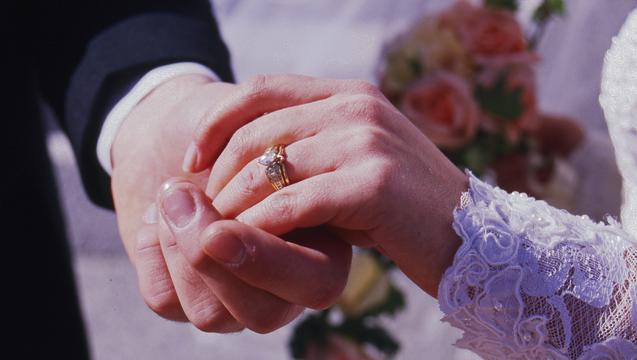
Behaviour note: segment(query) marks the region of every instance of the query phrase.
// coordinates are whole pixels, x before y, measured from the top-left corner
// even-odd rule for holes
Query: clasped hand
[[[135,108],[120,130],[114,144],[112,188],[122,240],[137,271],[141,293],[150,308],[167,319],[189,321],[203,331],[222,332],[237,331],[245,327],[260,333],[270,332],[290,322],[306,308],[320,309],[333,305],[346,283],[351,255],[351,245],[375,247],[396,262],[400,269],[425,291],[434,296],[442,273],[450,264],[460,241],[451,228],[453,212],[467,186],[467,178],[373,86],[362,81],[328,80],[293,75],[259,76],[241,85],[212,82],[200,76],[182,76],[160,86]],[[286,144],[286,164],[291,184],[275,193],[257,159],[267,147],[277,144]]]

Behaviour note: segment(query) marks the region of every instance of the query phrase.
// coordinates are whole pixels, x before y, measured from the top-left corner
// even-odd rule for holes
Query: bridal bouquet
[[[489,178],[508,191],[522,191],[551,202],[557,206],[568,207],[576,179],[573,169],[564,160],[583,138],[583,131],[571,119],[543,114],[538,109],[534,66],[540,59],[532,49],[551,14],[563,12],[563,0],[544,0],[534,13],[535,31],[528,38],[516,18],[517,0],[486,0],[482,6],[460,0],[446,10],[434,16],[426,16],[388,45],[383,53],[379,78],[381,90],[413,123],[459,167],[471,169],[477,175]]]

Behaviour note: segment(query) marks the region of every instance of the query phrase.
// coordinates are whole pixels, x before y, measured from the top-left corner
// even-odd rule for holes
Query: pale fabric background
[[[135,274],[124,253],[112,213],[96,208],[88,202],[82,189],[68,142],[53,125],[48,146],[55,164],[75,257],[75,267],[83,309],[95,360],[140,359],[283,359],[288,357],[286,344],[291,327],[266,335],[257,335],[248,331],[234,335],[203,334],[186,325],[164,321],[147,309],[137,291]],[[299,73],[332,78],[362,78],[373,81],[378,55],[383,43],[423,13],[439,9],[450,2],[446,0],[323,0],[319,1],[297,0],[214,0],[222,31],[233,55],[233,65],[239,81],[259,73]],[[572,163],[580,170],[581,178],[577,190],[577,212],[600,218],[606,214],[617,215],[620,201],[620,183],[606,129],[598,102],[601,66],[604,53],[629,11],[637,6],[637,0],[570,0],[568,17],[551,22],[539,49],[544,59],[538,70],[541,108],[575,117],[590,131],[586,145],[573,156]],[[400,339],[403,347],[398,359],[476,359],[471,353],[454,349],[451,344],[460,334],[439,321],[441,315],[434,300],[421,292],[400,275],[395,277],[407,294],[410,307],[388,325]],[[521,0],[527,5],[536,0]]]

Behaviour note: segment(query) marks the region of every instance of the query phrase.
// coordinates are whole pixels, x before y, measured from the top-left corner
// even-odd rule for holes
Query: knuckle
[[[160,286],[155,286],[146,293],[143,294],[144,301],[149,308],[154,312],[163,317],[168,317],[180,308],[179,301],[171,283],[169,287],[164,284],[157,284]]]
[[[383,118],[385,111],[385,105],[379,98],[366,94],[360,94],[349,97],[345,106],[345,111],[350,114],[358,118],[361,118],[366,121],[372,123],[379,123]]]
[[[385,104],[381,102],[378,98],[367,95],[365,95],[361,105],[362,107],[361,111],[367,121],[374,123],[379,123],[383,118],[385,111]]]
[[[250,99],[254,98],[258,98],[262,96],[267,90],[268,76],[263,74],[260,74],[255,76],[250,79],[245,83],[243,88],[245,96]]]
[[[219,305],[212,305],[205,303],[200,304],[206,306],[196,306],[193,310],[189,317],[190,322],[198,329],[204,332],[224,332],[224,330],[229,328],[234,321],[230,314],[223,308]]]
[[[154,259],[159,256],[161,258],[161,246],[154,229],[146,227],[138,232],[137,237],[135,243],[135,252],[138,258],[147,259]]]
[[[363,80],[352,80],[352,87],[358,91],[359,93],[368,95],[376,97],[376,96],[380,95],[380,91],[377,86],[374,85],[367,81]]]
[[[198,314],[190,321],[195,327],[201,331],[206,332],[219,332],[223,329],[227,327],[227,321],[220,317],[214,314],[208,314],[209,312],[208,310],[206,313]]]
[[[372,127],[367,127],[358,132],[355,137],[355,141],[353,145],[356,150],[355,153],[359,154],[363,154],[367,157],[373,156],[382,153],[387,145],[387,140],[385,134],[383,130]]]
[[[281,312],[273,311],[263,313],[253,320],[249,327],[251,330],[260,334],[267,334],[272,332],[278,329],[281,325],[281,319],[285,316]]]
[[[327,308],[334,304],[334,303],[339,296],[342,290],[342,286],[339,284],[331,284],[328,286],[318,287],[314,294],[310,303],[308,306],[309,307],[316,310],[322,310]]]
[[[251,129],[249,125],[247,125],[242,127],[233,134],[228,143],[226,147],[226,151],[228,156],[230,157],[231,161],[237,161],[242,157],[244,153],[250,146],[254,140],[256,135]]]
[[[237,174],[237,182],[236,187],[232,187],[241,192],[242,198],[251,198],[258,194],[263,180],[263,175],[259,176],[260,174],[256,173],[261,169],[258,169],[256,165],[250,164],[247,166]]]
[[[260,334],[267,334],[272,332],[276,330],[278,328],[277,327],[273,325],[273,322],[261,320],[259,320],[250,326],[250,330]]]
[[[201,247],[197,247],[189,251],[186,257],[189,264],[193,268],[197,270],[202,271],[206,270],[209,267],[211,260]]]
[[[170,234],[171,235],[168,235],[165,241],[165,251],[166,255],[164,256],[171,256],[167,254],[174,254],[179,251],[179,246],[176,239],[174,235]]]
[[[291,218],[294,212],[294,198],[293,194],[288,191],[283,190],[273,193],[275,194],[272,198],[270,202],[270,210],[273,215],[277,218],[282,219],[287,219]]]

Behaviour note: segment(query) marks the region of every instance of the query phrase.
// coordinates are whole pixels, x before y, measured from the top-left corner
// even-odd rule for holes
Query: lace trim
[[[454,213],[454,229],[464,241],[455,256],[453,264],[445,273],[441,281],[438,296],[441,309],[446,315],[443,320],[465,331],[456,345],[473,351],[487,359],[587,359],[608,354],[621,354],[617,359],[637,358],[637,255],[637,250],[631,246],[630,237],[615,221],[609,219],[609,224],[592,222],[587,216],[575,216],[520,193],[511,194],[482,182],[469,172],[470,184],[467,200],[461,199],[461,205]]]
[[[463,192],[461,195],[459,206],[460,209],[465,209],[473,203],[473,201],[469,192],[467,191],[468,192]]]

